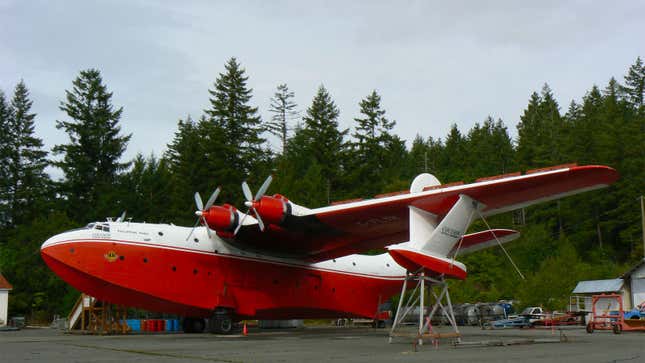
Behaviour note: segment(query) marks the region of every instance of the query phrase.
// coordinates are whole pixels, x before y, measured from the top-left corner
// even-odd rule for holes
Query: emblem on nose
[[[116,252],[111,250],[112,251],[108,251],[105,255],[104,253],[104,258],[109,262],[113,262],[117,260],[118,256]]]

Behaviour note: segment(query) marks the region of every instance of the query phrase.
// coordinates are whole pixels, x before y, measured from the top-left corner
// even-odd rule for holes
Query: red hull
[[[371,317],[375,315],[379,301],[383,302],[400,291],[402,277],[384,277],[347,273],[268,261],[257,257],[233,256],[186,249],[171,248],[132,242],[103,241],[96,240],[59,243],[45,248],[41,251],[43,259],[54,272],[72,286],[99,299],[118,304],[186,316],[208,317],[216,307],[233,308],[238,318],[279,319],[296,318],[325,318],[358,316]]]

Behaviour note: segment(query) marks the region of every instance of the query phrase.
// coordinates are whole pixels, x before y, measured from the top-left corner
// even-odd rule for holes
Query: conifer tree
[[[339,110],[326,89],[322,84],[315,95],[311,105],[306,111],[306,115],[303,119],[305,124],[302,132],[307,142],[308,152],[320,166],[322,174],[327,182],[327,189],[328,200],[331,199],[332,190],[340,183],[342,156],[345,145],[344,138],[349,130],[339,130],[338,123]]]
[[[384,185],[393,177],[388,173],[397,160],[393,160],[391,150],[394,139],[390,132],[395,125],[395,121],[389,121],[385,116],[386,111],[381,108],[381,98],[374,89],[365,99],[359,102],[361,117],[354,119],[356,123],[355,131],[352,135],[355,140],[352,144],[351,159],[351,177],[353,185],[360,186],[357,190],[359,196],[370,196],[381,192]]]
[[[638,109],[644,105],[645,87],[645,66],[639,56],[635,62],[629,69],[627,74],[624,79],[625,83],[621,88],[625,98],[631,104],[637,109]]]
[[[9,196],[10,178],[9,166],[11,161],[11,146],[13,138],[12,131],[10,107],[6,100],[4,92],[0,91],[0,228],[5,227],[10,223],[10,203]]]
[[[446,169],[444,182],[463,181],[466,177],[472,173],[469,167],[466,163],[468,157],[467,154],[467,144],[465,139],[459,130],[456,124],[453,124],[445,140],[441,164],[442,168]]]
[[[123,111],[122,107],[116,108],[111,104],[112,93],[108,91],[97,68],[81,71],[78,77],[74,80],[72,90],[66,90],[66,100],[61,102],[60,109],[66,113],[70,120],[66,121],[57,121],[57,128],[65,130],[70,138],[70,143],[57,145],[53,149],[55,153],[63,156],[62,160],[56,162],[55,165],[61,168],[66,176],[62,184],[62,192],[66,195],[71,213],[79,219],[85,220],[89,218],[105,217],[109,213],[113,213],[109,193],[118,173],[126,168],[128,164],[119,161],[132,135],[122,135],[119,123]]]
[[[33,103],[29,98],[29,92],[22,79],[17,85],[11,103],[11,124],[12,134],[11,159],[9,168],[10,174],[11,211],[13,222],[17,224],[34,217],[48,193],[49,178],[44,171],[48,163],[46,159],[47,152],[43,150],[43,141],[35,136],[34,123],[35,114],[30,112]]]
[[[506,128],[500,119],[496,123],[490,115],[482,124],[476,123],[474,127],[469,131],[466,142],[468,151],[467,155],[468,163],[471,167],[471,171],[467,175],[469,179],[490,175],[504,173],[508,171],[513,165],[512,161],[513,151],[512,142]]]
[[[177,130],[173,139],[167,146],[167,150],[164,156],[171,174],[172,182],[172,199],[171,208],[177,219],[177,223],[183,223],[187,224],[193,221],[192,213],[194,209],[193,194],[197,191],[201,193],[207,193],[206,188],[203,184],[207,180],[208,166],[205,161],[205,150],[206,144],[201,134],[199,125],[207,123],[203,118],[203,122],[195,123],[189,114],[185,120],[179,120]]]
[[[566,142],[566,135],[567,131],[564,126],[559,110],[559,106],[555,98],[551,89],[548,84],[544,84],[541,92],[540,115],[543,118],[541,123],[542,129],[538,136],[542,137],[539,139],[540,145],[538,157],[535,161],[539,164],[544,165],[551,165],[567,161],[561,150]]]
[[[552,165],[555,163],[563,162],[566,158],[563,154],[562,148],[566,141],[567,130],[565,128],[559,110],[559,106],[548,84],[543,86],[540,96],[535,92],[531,95],[528,106],[525,110],[517,127],[518,131],[518,148],[517,152],[518,164],[523,168]]]
[[[155,157],[153,153],[148,157],[138,154],[133,160],[131,169],[120,176],[118,186],[121,191],[120,203],[123,210],[127,211],[127,215],[132,217],[136,220],[143,220],[156,223],[165,222],[178,222],[172,216],[175,211],[172,207],[172,189],[174,185],[166,159]],[[192,217],[192,212],[186,215]]]
[[[533,92],[530,97],[528,106],[524,111],[517,126],[518,134],[517,158],[520,167],[525,168],[535,166],[535,162],[538,152],[539,145],[538,141],[541,128],[540,104],[542,100],[537,92]]]
[[[282,154],[284,155],[286,151],[288,133],[290,130],[289,121],[294,119],[298,114],[296,110],[297,105],[293,100],[295,93],[289,90],[286,84],[281,84],[277,86],[277,90],[271,100],[269,111],[273,114],[270,121],[266,123],[265,128],[266,126],[268,132],[280,138],[282,143]]]
[[[252,89],[247,86],[248,78],[235,57],[231,58],[225,66],[225,72],[219,74],[214,84],[214,89],[209,90],[211,107],[205,111],[209,120],[224,136],[224,144],[212,145],[217,148],[218,157],[227,162],[227,168],[231,170],[230,182],[236,184],[245,178],[261,164],[266,161],[266,152],[261,148],[265,141],[261,136],[263,129],[257,108],[249,105],[252,95]]]

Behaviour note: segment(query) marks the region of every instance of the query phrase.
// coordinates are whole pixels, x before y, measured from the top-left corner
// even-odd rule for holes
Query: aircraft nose
[[[46,257],[59,259],[60,251],[62,247],[62,242],[66,241],[65,233],[62,233],[49,238],[44,242],[43,242],[40,248],[40,252],[42,257],[47,261]]]
[[[41,246],[41,252],[44,252],[52,246],[59,242],[60,242],[64,241],[63,234],[58,234],[46,240]]]

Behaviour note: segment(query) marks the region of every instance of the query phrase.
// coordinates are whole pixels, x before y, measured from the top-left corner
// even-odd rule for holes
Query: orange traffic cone
[[[244,322],[243,329],[243,335],[246,336],[247,336],[248,332],[247,328],[247,324],[245,320]]]

